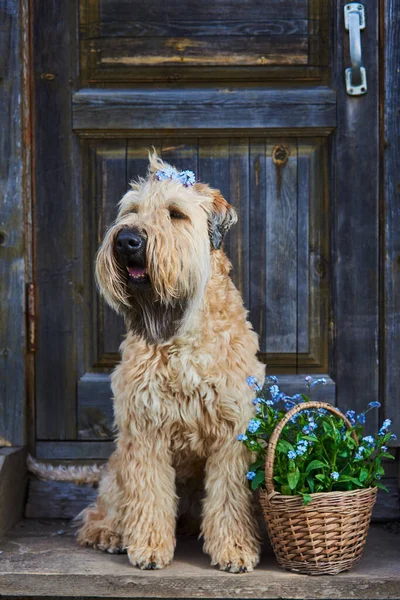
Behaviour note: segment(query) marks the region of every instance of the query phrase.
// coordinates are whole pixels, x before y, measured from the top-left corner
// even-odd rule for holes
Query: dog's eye
[[[183,220],[187,218],[186,215],[175,209],[171,209],[169,210],[170,218],[173,219],[178,219]]]
[[[130,212],[134,214],[137,214],[138,212],[138,207],[136,206],[134,206],[132,207]]]

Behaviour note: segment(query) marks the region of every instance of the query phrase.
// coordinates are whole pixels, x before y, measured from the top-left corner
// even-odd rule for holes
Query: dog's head
[[[117,219],[108,230],[98,252],[96,262],[96,277],[101,292],[109,304],[118,312],[124,314],[130,327],[150,341],[162,341],[174,334],[185,319],[199,305],[211,272],[211,253],[218,251],[229,228],[236,220],[236,213],[219,192],[204,184],[196,183],[191,179],[190,172],[178,173],[173,167],[161,161],[154,152],[150,157],[148,176],[132,184],[130,189],[121,200]]]

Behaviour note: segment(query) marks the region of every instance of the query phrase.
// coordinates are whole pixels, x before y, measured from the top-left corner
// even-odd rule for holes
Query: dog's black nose
[[[140,233],[125,229],[120,232],[117,237],[116,242],[116,248],[118,253],[123,254],[128,256],[133,255],[137,253],[144,248],[145,240],[140,234]]]

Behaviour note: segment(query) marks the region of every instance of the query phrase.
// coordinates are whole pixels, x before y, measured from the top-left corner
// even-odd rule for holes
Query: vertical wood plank
[[[100,244],[106,230],[115,219],[117,215],[117,204],[128,189],[127,174],[127,145],[125,140],[104,140],[98,145],[96,165],[96,191],[92,201],[99,204],[96,208],[97,216],[97,242],[96,246]],[[105,354],[117,353],[125,330],[123,319],[114,312],[104,301],[99,299],[99,320],[95,326],[95,330],[99,335],[97,353],[98,361]],[[88,231],[88,235],[94,235],[94,231]],[[91,258],[91,266],[94,262],[94,254]]]
[[[250,139],[249,154],[249,211],[250,215],[249,232],[249,247],[250,259],[249,275],[250,299],[249,303],[250,319],[255,330],[259,334],[260,352],[266,353],[267,328],[268,324],[265,317],[266,263],[268,259],[266,244],[266,140],[259,138]]]
[[[26,37],[29,26],[27,11],[27,2],[1,2],[2,16],[0,42],[0,112],[1,116],[0,139],[0,338],[0,434],[17,446],[25,443],[25,312],[24,207],[25,200],[27,210],[30,196],[29,177],[27,160],[30,152],[30,117],[24,78],[27,66],[22,63],[28,59],[29,50],[26,46]]]
[[[329,290],[330,280],[329,257],[329,196],[327,186],[327,164],[326,141],[316,138],[298,141],[299,179],[298,183],[299,195],[299,226],[304,232],[298,236],[299,255],[298,260],[299,271],[298,292],[298,373],[309,373],[311,368],[315,373],[328,371]],[[306,287],[304,279],[307,281],[307,292]]]
[[[267,251],[268,257],[266,266],[267,330],[267,353],[290,353],[295,354],[297,349],[297,144],[295,140],[280,140],[269,140],[267,146],[267,208],[266,222],[267,232]],[[277,150],[278,146],[284,148],[284,152],[288,154],[286,163],[280,165],[278,160],[281,155]]]
[[[309,167],[310,157],[310,145],[306,142],[298,140],[298,175],[297,188],[298,208],[297,231],[297,344],[297,355],[300,353],[308,353],[310,348],[309,341],[309,323],[310,301],[309,295],[310,281],[310,270],[309,251],[310,241],[309,237],[310,203],[310,171]]]
[[[40,341],[36,364],[37,424],[37,436],[42,439],[74,439],[76,434],[76,407],[77,353],[74,296],[74,287],[79,277],[81,256],[75,247],[77,229],[81,226],[81,216],[75,178],[78,171],[71,163],[76,150],[71,127],[71,89],[77,82],[77,52],[76,1],[64,3],[51,0],[32,4],[33,10],[34,75],[36,91],[35,107],[36,134],[37,232],[37,276],[39,291],[40,324],[38,333]],[[45,31],[46,43],[42,43]]]
[[[344,83],[343,69],[350,64],[348,48],[348,36],[344,33],[343,0],[336,6],[337,52],[336,80],[338,109],[337,118],[336,148],[333,155],[335,179],[335,240],[336,246],[334,288],[334,297],[336,332],[335,358],[338,405],[342,410],[353,408],[359,412],[366,408],[367,403],[379,399],[379,180],[379,76],[378,35],[379,17],[378,4],[373,0],[365,0],[364,4],[368,25],[362,33],[363,60],[368,72],[368,93],[362,96],[354,97],[347,95]],[[377,410],[369,414],[369,426],[372,430],[378,426]]]
[[[248,138],[231,138],[229,142],[229,201],[236,209],[238,216],[238,221],[236,225],[232,227],[226,237],[225,246],[233,267],[233,279],[241,293],[245,306],[249,309],[249,247],[248,243],[249,235],[249,142]]]
[[[400,158],[400,122],[399,118],[400,92],[398,81],[398,69],[400,62],[399,38],[400,34],[400,0],[386,0],[382,14],[384,21],[384,63],[385,67],[384,78],[385,97],[384,112],[384,193],[384,245],[382,262],[384,279],[384,326],[381,332],[381,339],[384,345],[383,360],[384,404],[384,417],[393,419],[394,427],[399,443],[400,435],[400,225],[400,184],[398,174]]]

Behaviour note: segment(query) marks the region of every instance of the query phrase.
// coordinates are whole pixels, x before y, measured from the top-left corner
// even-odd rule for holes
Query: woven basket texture
[[[352,568],[361,558],[369,527],[372,510],[376,500],[377,487],[344,492],[311,493],[312,501],[305,507],[301,496],[284,496],[273,489],[273,470],[276,446],[283,428],[294,415],[302,410],[313,408],[323,408],[343,419],[348,427],[352,426],[337,409],[328,404],[319,402],[307,402],[293,408],[278,425],[271,436],[266,458],[266,490],[260,491],[260,499],[270,540],[278,562],[284,568],[295,572],[313,575],[335,574]]]

